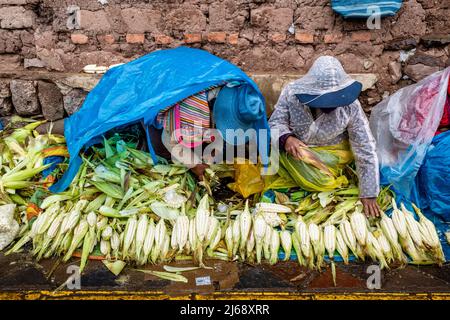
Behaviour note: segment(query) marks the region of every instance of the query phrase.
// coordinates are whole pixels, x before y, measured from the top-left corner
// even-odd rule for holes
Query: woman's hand
[[[201,182],[203,179],[204,173],[206,168],[209,168],[209,165],[205,164],[199,164],[190,169],[197,177]]]
[[[304,143],[295,137],[293,136],[289,136],[291,137],[288,137],[285,143],[285,151],[290,154],[294,157],[298,159],[302,159],[302,149],[303,147],[307,147]]]
[[[362,198],[360,199],[363,205],[365,215],[368,217],[372,216],[373,217],[378,217],[380,216],[380,212],[381,210],[376,200],[376,198]]]

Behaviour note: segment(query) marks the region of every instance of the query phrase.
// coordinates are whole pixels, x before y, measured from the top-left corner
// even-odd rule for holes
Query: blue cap
[[[300,94],[296,94],[296,96],[300,102],[313,108],[334,108],[349,105],[357,99],[362,89],[362,85],[359,81],[355,81],[350,85],[340,90],[319,95]]]
[[[253,87],[244,84],[239,86],[229,87],[225,86],[220,91],[214,104],[213,113],[215,124],[225,141],[230,144],[237,145],[245,143],[249,140],[247,136],[243,137],[227,136],[227,129],[235,130],[240,129],[244,131],[254,128],[257,121],[265,117],[265,107],[261,97]]]

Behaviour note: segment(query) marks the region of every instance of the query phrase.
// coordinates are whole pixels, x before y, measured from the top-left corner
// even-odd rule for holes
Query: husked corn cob
[[[254,258],[253,255],[254,250],[255,246],[255,241],[254,232],[252,231],[250,231],[250,233],[248,237],[248,240],[246,244],[246,254],[245,254],[248,260],[253,261]]]
[[[219,244],[222,238],[222,231],[220,225],[220,223],[217,228],[217,230],[214,237],[210,243],[209,246],[210,250],[214,251]]]
[[[344,219],[339,226],[339,229],[342,237],[345,243],[350,250],[357,256],[358,256],[356,252],[356,238],[354,234],[350,223],[348,219]]]
[[[263,211],[258,213],[263,216],[263,217],[266,223],[272,227],[276,227],[279,226],[284,222],[276,212],[269,212]]]
[[[365,246],[366,244],[368,230],[367,229],[366,217],[362,213],[357,210],[355,210],[355,212],[351,215],[350,220],[351,226],[355,236],[358,242],[361,246]]]
[[[248,199],[246,202],[244,211],[239,215],[240,234],[241,248],[244,249],[246,245],[252,225],[252,218],[249,210],[248,203]]]
[[[230,259],[233,257],[233,246],[234,248],[233,241],[233,225],[234,224],[230,223],[226,230],[225,235],[225,240],[227,248],[229,260]]]
[[[114,231],[110,239],[110,241],[111,249],[115,257],[118,258],[119,255],[120,241],[121,243],[119,235],[116,231]]]
[[[322,264],[323,259],[324,251],[323,245],[321,240],[322,236],[322,232],[320,228],[314,223],[309,223],[308,227],[308,231],[310,239],[310,240],[313,250],[310,252],[313,253],[316,258],[316,266],[320,271],[320,268]],[[314,268],[313,262],[314,263],[313,259],[309,259],[310,261],[310,268]]]
[[[427,244],[429,248],[434,248],[440,246],[440,242],[435,226],[430,220],[425,217],[418,207],[413,204],[412,205],[415,211],[419,218],[419,222],[421,227],[420,230],[423,236],[423,241]]]
[[[411,237],[415,244],[418,248],[422,248],[423,246],[423,242],[421,233],[419,228],[419,224],[414,218],[412,213],[407,210],[403,203],[401,203],[401,210],[405,217],[407,229]]]
[[[155,230],[154,245],[151,254],[151,258],[152,262],[156,263],[157,259],[160,255],[161,249],[163,248],[166,234],[166,228],[165,224],[164,219],[160,219],[156,225]]]
[[[284,230],[280,233],[281,244],[285,255],[284,261],[288,261],[290,258],[292,246],[292,240],[290,231]]]
[[[136,249],[135,247],[137,261],[141,259],[141,253],[144,243],[147,232],[148,224],[148,217],[146,214],[142,214],[139,218],[137,225],[136,235],[135,239],[136,243]]]
[[[209,216],[209,222],[208,224],[209,226],[205,241],[205,245],[208,246],[215,236],[220,224],[217,218],[213,216]]]
[[[63,230],[64,233],[73,230],[78,223],[81,216],[81,211],[79,210],[73,209],[69,214],[69,216],[68,221]]]
[[[203,241],[204,241],[208,231],[209,227],[209,208],[208,195],[205,195],[201,200],[198,207],[195,218],[196,224],[196,229],[197,237],[200,243],[203,245]]]
[[[128,219],[125,229],[124,234],[123,245],[123,249],[122,254],[124,259],[125,259],[131,256],[130,255],[129,250],[135,237],[137,225],[137,220],[135,216],[133,216]]]
[[[100,241],[100,251],[104,257],[109,257],[110,252],[111,248],[110,241],[101,239],[103,240]]]
[[[278,253],[280,245],[280,239],[279,232],[273,229],[271,233],[270,252],[270,264],[275,264],[278,260]]]
[[[268,203],[260,202],[255,205],[256,209],[256,210],[264,212],[284,213],[289,213],[293,211],[288,207],[283,205],[272,203]]]
[[[73,238],[69,248],[66,253],[63,259],[64,262],[68,261],[77,247],[81,244],[85,236],[89,229],[89,227],[88,223],[85,218],[79,223],[74,230]]]
[[[309,229],[304,221],[298,220],[296,224],[296,229],[299,236],[299,239],[302,252],[304,256],[305,257],[309,260],[311,257],[311,246],[309,233]]]
[[[392,201],[393,208],[392,215],[392,220],[395,227],[397,231],[399,236],[402,238],[407,238],[408,233],[407,224],[405,216],[402,211],[399,210],[394,199]]]
[[[253,225],[255,237],[256,247],[256,253],[257,263],[261,263],[262,245],[266,228],[266,223],[262,215],[258,214],[254,219],[254,221]]]
[[[326,225],[324,228],[324,244],[327,251],[330,259],[334,259],[334,252],[336,248],[336,229],[334,225]]]
[[[306,263],[304,259],[303,258],[302,252],[300,246],[299,237],[297,232],[293,232],[291,235],[292,243],[293,248],[294,246],[294,251],[296,252],[298,263],[299,261],[299,265],[304,266],[306,266]]]
[[[106,226],[103,230],[101,234],[101,236],[102,240],[106,240],[104,241],[110,240],[111,237],[113,233],[113,230],[111,226]]]
[[[339,254],[340,254],[344,261],[344,264],[348,264],[349,258],[348,248],[341,233],[337,228],[336,231],[336,248]]]
[[[233,221],[232,229],[233,233],[233,256],[235,256],[239,247],[241,233],[240,235],[240,215],[239,215],[235,218],[237,219]]]
[[[161,249],[160,254],[160,258],[161,262],[163,262],[167,260],[170,244],[170,238],[166,233]]]
[[[148,223],[147,230],[144,242],[143,251],[143,255],[142,264],[144,264],[148,259],[154,243],[155,233],[155,226],[153,218],[152,217]]]
[[[97,214],[96,216],[95,212],[92,211],[88,213],[87,217],[87,221],[89,225],[91,228],[96,226],[97,220]]]
[[[381,250],[386,259],[387,262],[389,263],[393,261],[394,260],[393,251],[390,245],[388,240],[385,235],[381,232],[379,232],[379,233],[375,235],[378,242],[381,248]]]
[[[195,219],[190,219],[189,226],[189,245],[192,251],[193,251],[196,249],[197,245],[197,241],[196,224]]]
[[[271,259],[270,258],[270,247],[272,236],[272,232],[276,232],[275,231],[273,228],[268,225],[266,225],[266,229],[265,234],[263,241],[263,246],[264,258],[267,260]]]
[[[177,231],[177,237],[176,237],[179,250],[179,253],[183,251],[188,241],[189,227],[189,219],[186,215],[182,215],[177,218],[177,228],[176,233]]]
[[[382,269],[388,267],[387,263],[384,256],[382,249],[379,243],[375,237],[371,232],[368,232],[367,237],[367,252],[372,259],[379,262]]]

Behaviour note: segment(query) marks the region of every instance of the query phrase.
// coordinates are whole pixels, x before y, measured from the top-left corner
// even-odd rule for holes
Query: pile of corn
[[[435,226],[414,206],[418,219],[402,205],[399,210],[391,195],[384,189],[377,200],[384,210],[393,205],[392,219],[384,214],[379,218],[366,218],[358,201],[358,188],[351,188],[303,195],[295,202],[284,194],[276,193],[278,204],[259,202],[251,208],[248,201],[242,206],[235,208],[214,201],[208,181],[217,179],[214,170],[208,172],[208,178],[200,184],[195,182],[188,169],[180,165],[154,164],[148,155],[121,142],[110,145],[106,140],[104,150],[97,150],[83,157],[83,163],[69,190],[59,194],[49,195],[39,202],[38,216],[32,217],[26,215],[27,198],[34,189],[44,187],[37,174],[49,166],[42,165],[42,150],[52,139],[61,144],[60,138],[50,135],[38,135],[34,131],[36,122],[17,130],[0,140],[2,150],[0,188],[1,202],[18,204],[16,218],[23,223],[17,241],[8,249],[7,254],[20,251],[27,242],[32,244],[31,252],[37,259],[59,257],[66,262],[77,252],[81,257],[81,272],[85,267],[90,255],[102,256],[107,261],[122,261],[137,265],[166,263],[175,260],[193,260],[201,267],[207,267],[207,258],[254,263],[268,262],[275,265],[283,252],[285,260],[296,257],[300,265],[318,270],[324,268],[327,255],[334,271],[335,257],[340,256],[346,264],[353,255],[357,260],[373,259],[383,268],[393,265],[441,263],[445,261]],[[18,134],[23,130],[25,139]]]

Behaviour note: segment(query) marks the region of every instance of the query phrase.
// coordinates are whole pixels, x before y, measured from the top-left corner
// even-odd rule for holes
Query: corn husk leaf
[[[118,276],[126,265],[126,262],[119,260],[114,261],[102,260],[103,264],[115,275]]]
[[[153,275],[162,279],[178,282],[182,282],[187,283],[188,281],[189,280],[185,277],[181,275],[168,272],[154,271],[150,270],[136,269],[136,271],[142,272],[144,273]]]

